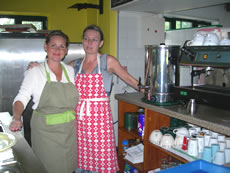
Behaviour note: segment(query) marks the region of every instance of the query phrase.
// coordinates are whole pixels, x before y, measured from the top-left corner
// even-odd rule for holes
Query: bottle
[[[128,149],[129,145],[129,144],[128,140],[122,140],[122,146],[123,150],[122,155],[125,156],[126,154],[126,150]]]
[[[145,118],[144,113],[144,109],[143,108],[139,108],[138,111],[138,135],[142,137],[144,137],[144,116]]]

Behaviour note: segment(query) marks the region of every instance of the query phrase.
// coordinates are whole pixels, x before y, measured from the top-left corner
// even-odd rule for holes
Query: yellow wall
[[[77,3],[86,3],[99,4],[99,0],[36,0],[38,1],[32,0],[1,0],[0,5],[0,14],[22,15],[26,15],[47,16],[48,18],[48,30],[52,30],[57,29],[61,30],[67,34],[70,38],[70,42],[81,42],[82,36],[82,32],[85,27],[90,24],[95,24],[99,25],[102,29],[104,33],[105,39],[105,43],[103,47],[102,52],[104,52],[116,56],[116,12],[110,10],[110,0],[104,0],[103,4],[104,9],[103,10],[103,14],[99,14],[99,10],[95,9],[82,9],[79,11],[76,9],[69,9],[67,8]]]

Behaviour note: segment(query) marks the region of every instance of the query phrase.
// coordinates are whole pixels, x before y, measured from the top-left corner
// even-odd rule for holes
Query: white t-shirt
[[[26,106],[30,100],[32,95],[34,104],[32,107],[33,110],[35,110],[38,106],[42,92],[47,81],[47,79],[45,71],[44,63],[41,63],[40,66],[37,66],[30,69],[25,72],[24,79],[20,88],[19,92],[15,98],[13,102],[13,105],[16,101],[20,101],[23,103],[24,107],[25,110]],[[74,84],[74,71],[72,67],[62,62],[61,63],[65,68],[71,82]],[[51,81],[55,81],[57,82],[55,74],[51,71],[46,61],[45,62],[47,72],[50,74],[50,79]],[[66,77],[65,76],[64,71],[62,71],[62,78],[60,82],[63,83],[68,83],[68,81]]]

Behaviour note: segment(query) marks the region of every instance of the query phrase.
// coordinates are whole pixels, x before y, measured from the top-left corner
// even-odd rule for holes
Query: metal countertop
[[[47,173],[47,172],[42,164],[38,159],[34,153],[32,149],[23,136],[21,132],[11,132],[8,127],[10,127],[4,123],[11,119],[11,117],[9,113],[7,112],[0,112],[0,121],[1,119],[3,126],[4,124],[5,132],[8,133],[9,133],[15,136],[16,138],[16,143],[12,148],[15,156],[15,160],[17,160],[20,164],[23,170],[23,173]],[[4,122],[3,120],[4,118]]]

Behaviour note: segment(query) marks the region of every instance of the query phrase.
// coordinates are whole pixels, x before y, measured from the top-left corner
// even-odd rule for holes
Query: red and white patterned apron
[[[75,85],[78,90],[80,95],[80,99],[77,105],[76,109],[77,115],[76,114],[77,126],[77,152],[78,156],[77,160],[78,168],[95,172],[115,172],[119,170],[117,159],[117,155],[116,150],[114,133],[112,117],[109,98],[106,93],[104,86],[103,79],[100,68],[100,54],[97,55],[98,69],[99,73],[95,74],[81,74],[82,67],[84,60],[83,60],[78,73],[75,79]]]

